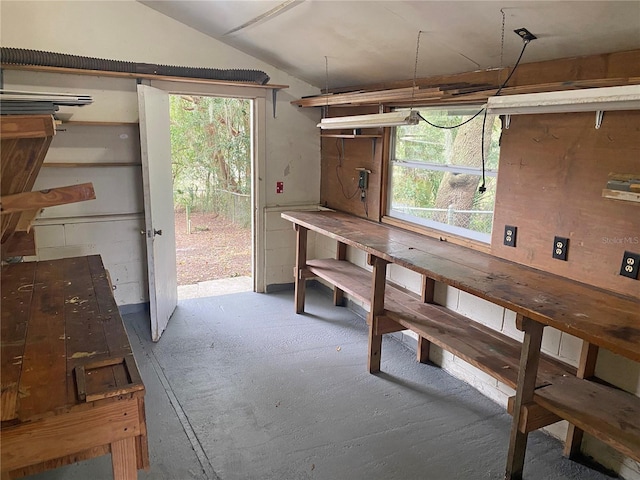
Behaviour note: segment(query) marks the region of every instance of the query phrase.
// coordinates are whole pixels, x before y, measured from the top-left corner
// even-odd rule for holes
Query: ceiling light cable
[[[417,86],[417,75],[419,56],[420,42],[420,38],[423,31],[419,30],[417,35],[416,46],[415,58],[413,75],[412,90],[412,95],[410,108],[410,112],[414,111],[413,110],[414,103]]]

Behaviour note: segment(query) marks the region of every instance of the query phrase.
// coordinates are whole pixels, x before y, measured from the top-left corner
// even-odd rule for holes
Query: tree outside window
[[[499,117],[487,115],[485,126],[485,161],[486,191],[480,194],[479,189],[482,182],[482,135],[484,114],[480,113],[474,119],[459,127],[450,129],[436,128],[423,121],[413,126],[400,126],[395,128],[391,152],[388,215],[400,219],[490,243],[498,167],[501,124]],[[418,109],[422,117],[438,126],[454,126],[463,123],[479,111],[481,107],[442,109]]]

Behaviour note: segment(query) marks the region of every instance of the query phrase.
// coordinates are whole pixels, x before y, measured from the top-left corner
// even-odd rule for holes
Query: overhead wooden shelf
[[[426,87],[412,87],[363,92],[359,91],[346,93],[321,95],[294,100],[292,104],[301,107],[318,107],[346,105],[357,106],[371,105],[406,106],[421,104],[478,104],[485,103],[489,97],[494,96],[498,91],[498,85],[478,84],[451,85],[446,84]],[[608,78],[546,83],[506,87],[500,91],[500,95],[507,95],[602,87],[619,86],[640,84],[640,77],[627,77],[625,78]]]

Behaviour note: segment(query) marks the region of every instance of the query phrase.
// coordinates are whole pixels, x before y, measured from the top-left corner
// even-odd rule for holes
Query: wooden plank
[[[560,421],[563,419],[545,409],[536,403],[522,405],[522,413],[519,425],[519,429],[521,433],[528,433]],[[507,412],[512,415],[513,415],[515,401],[515,396],[509,397],[507,405]]]
[[[1,382],[0,410],[2,422],[13,420],[17,419],[17,409],[18,389],[23,368],[24,350],[27,329],[31,308],[31,301],[35,276],[35,263],[19,265],[3,265],[1,269],[2,305],[1,309],[0,336],[1,346],[0,350],[1,372],[0,378]]]
[[[136,457],[136,448],[135,444],[136,440],[133,436],[112,442],[111,446],[112,464],[114,480],[133,480],[137,479]]]
[[[0,213],[3,215],[66,204],[95,199],[96,198],[93,186],[91,182],[82,184],[55,188],[32,192],[26,192],[9,195],[3,195],[0,199]]]
[[[623,191],[607,189],[602,189],[602,197],[622,201],[640,203],[640,193],[629,191]]]
[[[552,412],[567,420],[572,424],[615,448],[622,453],[640,462],[640,398],[626,392],[585,380],[567,376],[556,379],[552,385],[536,390],[535,395],[535,402]]]
[[[136,450],[137,468],[147,471],[150,469],[150,464],[148,444],[148,437],[146,425],[146,418],[144,397],[140,396],[138,399],[138,405],[140,424],[140,435],[137,437]]]
[[[299,314],[304,312],[305,293],[306,287],[306,281],[301,272],[306,269],[307,259],[307,228],[296,224],[294,227],[296,231],[296,268],[294,284],[295,294],[295,312]]]
[[[640,49],[586,56],[564,58],[547,61],[521,63],[508,84],[514,86],[558,82],[568,82],[593,79],[601,79],[631,77],[640,77]],[[374,84],[361,85],[330,89],[330,93],[340,93],[352,91],[366,91],[409,87],[415,84],[421,87],[440,87],[453,84],[480,85],[501,83],[510,74],[512,67],[479,71],[473,71],[450,75],[441,75]]]
[[[533,402],[533,398],[537,376],[543,330],[544,326],[528,318],[520,316],[518,320],[521,324],[520,328],[525,332],[519,364],[519,368],[509,446],[507,457],[505,480],[518,480],[522,479],[528,434],[520,431],[520,426],[523,420],[524,412],[524,406]]]
[[[530,317],[536,321],[554,327],[636,361],[640,360],[640,299],[626,296],[459,246],[450,244],[382,224],[372,222],[339,212],[283,212],[282,217],[366,252],[378,255],[387,260],[508,309]]]
[[[583,341],[582,344],[580,359],[576,376],[581,379],[586,379],[594,376],[599,349],[597,346]],[[584,432],[572,424],[569,424],[564,447],[563,454],[570,458],[575,458],[580,452],[581,444]]]
[[[77,257],[63,260],[64,264],[64,278],[69,279],[65,283],[64,297],[65,301],[63,308],[68,336],[67,341],[66,362],[67,374],[70,379],[76,366],[92,363],[102,360],[112,361],[108,346],[98,312],[99,308],[88,262],[88,257]],[[102,391],[117,387],[113,371],[109,369],[97,369],[92,374],[92,391]],[[68,381],[67,400],[71,405],[77,402],[76,391],[72,381]]]
[[[369,328],[368,359],[368,369],[369,373],[376,373],[380,371],[382,340],[382,335],[379,331],[380,316],[384,313],[385,303],[386,269],[387,261],[378,257],[370,256],[368,261],[373,267],[372,281],[370,293],[370,301],[371,309],[368,316]]]
[[[517,384],[521,346],[520,342],[448,309],[434,304],[424,304],[418,299],[406,295],[401,299],[387,300],[385,316],[413,331],[419,335],[511,387],[515,388]],[[555,376],[565,374],[574,374],[575,370],[559,361],[543,355],[536,385],[541,386],[548,384]]]
[[[435,285],[436,281],[424,275],[422,277],[421,300],[424,303],[434,303]],[[419,334],[418,339],[418,343],[416,353],[418,363],[426,363],[429,361],[430,347],[430,342]]]
[[[53,117],[49,115],[41,116],[0,116],[0,130],[3,136],[0,147],[0,191],[3,196],[31,190],[53,137],[54,130]],[[6,243],[13,234],[19,220],[19,215],[4,215],[0,218],[1,226],[0,239],[1,243]],[[39,123],[35,128],[33,122]],[[24,134],[26,138],[19,137]]]
[[[27,232],[19,231],[15,231],[13,235],[4,243],[1,246],[1,256],[3,260],[11,257],[15,257],[36,255],[35,235],[34,231]]]
[[[66,334],[63,309],[65,300],[64,295],[63,266],[60,262],[37,262],[33,290],[32,303],[23,361],[23,370],[19,387],[23,394],[20,400],[18,416],[21,420],[26,421],[42,416],[66,406],[66,379],[65,344]]]
[[[109,445],[104,445],[102,446],[90,448],[73,454],[51,460],[30,465],[27,467],[16,469],[11,472],[10,478],[20,478],[25,476],[34,475],[45,471],[50,470],[89,459],[108,454],[110,453],[110,449]]]
[[[46,137],[52,137],[55,133],[55,127],[52,115],[4,115],[0,117],[0,140],[25,138],[28,139],[34,139]]]
[[[138,436],[140,432],[137,400],[133,398],[103,404],[99,406],[62,415],[50,416],[27,424],[3,428],[2,433],[2,448],[0,455],[3,471],[9,471],[28,466],[32,464],[74,454],[93,447],[97,444],[108,444],[122,439]]]
[[[333,293],[333,301],[334,305],[338,306],[342,306],[344,302],[343,294],[343,290],[335,285]],[[337,242],[336,247],[336,260],[346,260],[347,245],[342,242]]]
[[[370,305],[372,274],[366,270],[358,267],[346,261],[340,261],[332,259],[315,259],[307,261],[307,268],[315,275],[335,285],[343,291],[352,296],[364,304],[364,308],[368,310]]]
[[[32,209],[34,210],[29,210],[21,212],[20,218],[16,227],[16,231],[30,232],[32,224],[36,217],[41,211],[41,209]]]

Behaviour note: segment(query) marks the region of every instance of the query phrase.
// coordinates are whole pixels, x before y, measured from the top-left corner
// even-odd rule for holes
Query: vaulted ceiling
[[[525,27],[539,38],[527,46],[523,62],[530,62],[635,49],[640,48],[640,1],[404,1],[332,1],[326,0],[242,1],[138,0],[145,5],[227,44],[277,67],[320,88],[332,88],[413,78],[418,34],[421,30],[417,72],[418,77],[455,73],[513,65],[522,47],[522,41],[512,30]]]

